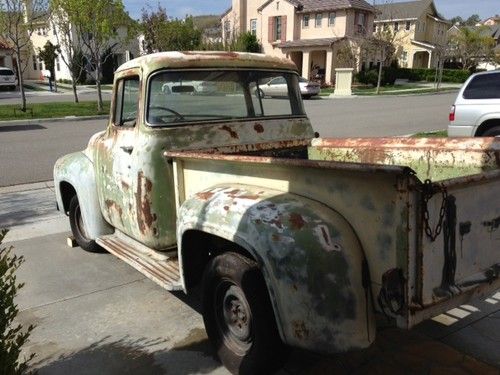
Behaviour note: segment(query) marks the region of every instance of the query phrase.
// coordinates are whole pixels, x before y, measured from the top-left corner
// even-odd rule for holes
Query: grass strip
[[[43,103],[38,103],[28,104],[27,106],[29,110],[25,112],[20,111],[20,104],[6,105],[0,105],[0,121],[15,120],[29,119],[56,118],[70,116],[74,116],[78,117],[85,116],[104,115],[109,113],[110,102],[105,100],[103,111],[97,111],[97,102],[79,102],[81,103],[67,102]],[[31,114],[31,109],[33,112],[33,117]]]
[[[412,137],[415,138],[437,138],[448,137],[447,132],[446,130],[442,130],[440,131],[422,132],[414,134]]]

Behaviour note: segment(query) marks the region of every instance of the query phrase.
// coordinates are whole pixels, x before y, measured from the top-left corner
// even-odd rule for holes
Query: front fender
[[[215,187],[197,194],[183,203],[179,210],[177,239],[179,239],[180,259],[182,270],[182,235],[189,230],[198,230],[218,236],[239,244],[254,256],[263,271],[282,339],[288,344],[322,352],[338,352],[370,346],[375,337],[375,321],[369,298],[362,284],[364,254],[360,244],[350,225],[340,214],[321,203],[296,195],[254,186],[240,185]]]
[[[95,239],[100,236],[113,233],[114,230],[104,219],[101,212],[97,192],[95,174],[93,164],[82,151],[66,155],[57,160],[54,167],[54,183],[57,203],[59,208],[67,211],[68,207],[64,204],[61,189],[61,183],[65,182],[71,185],[75,189],[79,202],[83,221],[90,238]]]

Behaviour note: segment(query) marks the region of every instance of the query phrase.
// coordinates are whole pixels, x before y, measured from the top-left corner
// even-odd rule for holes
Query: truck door
[[[137,151],[134,144],[137,130],[136,126],[138,113],[138,106],[140,94],[139,75],[129,75],[116,81],[115,86],[114,108],[110,125],[102,146],[98,148],[96,171],[98,179],[98,188],[100,199],[101,209],[107,221],[119,230],[130,233],[134,226],[133,216],[131,212],[133,205],[133,180],[132,171]]]

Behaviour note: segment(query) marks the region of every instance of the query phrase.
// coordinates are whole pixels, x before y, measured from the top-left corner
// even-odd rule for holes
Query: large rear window
[[[10,76],[14,75],[14,72],[12,70],[8,69],[0,69],[0,76]]]
[[[464,91],[463,96],[466,99],[500,99],[500,71],[499,73],[485,74],[476,76],[470,81],[468,85]]]
[[[210,71],[168,71],[157,73],[150,78],[149,85],[147,116],[147,123],[151,126],[172,126],[192,122],[235,120],[268,117],[289,117],[305,115],[300,95],[297,75],[289,72],[245,70],[215,70]],[[281,85],[271,87],[268,82],[280,80]]]

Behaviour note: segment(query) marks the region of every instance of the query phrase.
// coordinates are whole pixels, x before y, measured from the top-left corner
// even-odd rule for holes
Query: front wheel
[[[216,349],[220,359],[227,369],[234,374],[266,374],[278,368],[283,362],[286,352],[286,346],[282,343],[277,327],[272,307],[264,280],[255,262],[237,253],[228,252],[213,258],[208,264],[203,277],[203,287],[202,302],[204,323],[209,338]]]
[[[82,216],[78,198],[75,194],[70,202],[69,213],[69,217],[71,229],[74,237],[78,245],[84,250],[91,252],[105,252],[93,239],[89,238]]]

